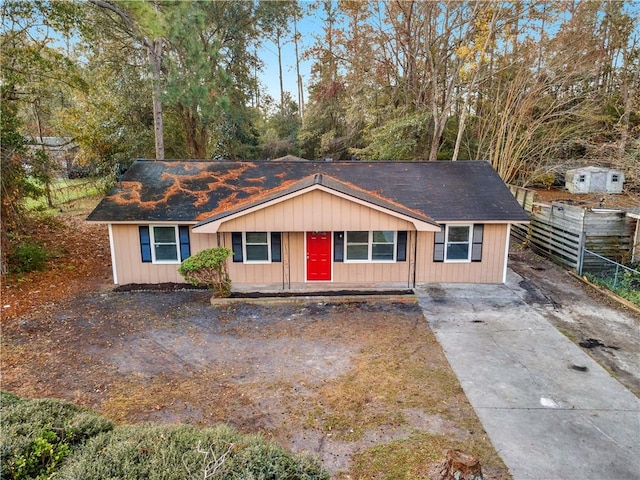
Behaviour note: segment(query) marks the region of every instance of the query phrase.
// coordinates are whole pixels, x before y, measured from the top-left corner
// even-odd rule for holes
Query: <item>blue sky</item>
[[[265,41],[259,53],[264,64],[264,68],[260,78],[268,93],[278,102],[280,94],[277,50],[275,45],[269,41]],[[322,19],[318,17],[316,13],[305,12],[305,14],[298,24],[298,30],[301,35],[301,39],[298,43],[299,56],[302,57],[304,50],[312,46],[315,41],[314,35],[319,34],[322,30]],[[291,41],[282,46],[282,61],[284,89],[291,93],[292,98],[297,101],[297,85],[295,61],[295,44]],[[303,81],[305,104],[308,100],[308,90],[313,60],[305,60],[300,62],[300,71]],[[292,23],[290,27],[293,36],[294,27]]]

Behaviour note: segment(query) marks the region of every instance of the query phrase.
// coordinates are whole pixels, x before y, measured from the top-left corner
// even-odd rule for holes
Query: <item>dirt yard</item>
[[[60,253],[48,272],[8,278],[2,285],[2,389],[26,397],[55,397],[90,407],[119,422],[187,423],[204,426],[225,422],[246,433],[260,433],[297,452],[308,452],[319,456],[334,478],[425,478],[449,448],[458,448],[480,457],[486,479],[510,478],[507,471],[490,443],[412,295],[374,301],[317,299],[263,303],[235,302],[225,306],[211,307],[207,291],[115,292],[110,284],[106,228],[82,223],[82,213],[66,214],[67,225],[49,226],[52,241]]]
[[[265,303],[238,302],[216,307],[209,305],[209,294],[203,291],[141,292],[117,292],[112,290],[106,227],[83,223],[86,207],[65,213],[62,225],[38,225],[57,254],[48,271],[2,279],[2,389],[27,397],[56,397],[91,407],[121,423],[147,422],[186,423],[205,426],[225,421],[243,432],[262,433],[294,451],[317,454],[336,479],[424,478],[451,447],[479,455],[487,479],[509,478],[509,474],[491,445],[414,300],[409,296],[373,301],[320,299]],[[611,304],[609,298],[596,294],[558,267],[526,251],[516,250],[510,255],[511,267],[521,275],[530,302],[572,340],[581,344],[634,393],[640,394],[638,317],[612,315],[601,306]]]

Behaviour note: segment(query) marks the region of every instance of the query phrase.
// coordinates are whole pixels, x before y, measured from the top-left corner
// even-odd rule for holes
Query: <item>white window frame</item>
[[[374,246],[373,237],[374,231],[368,231],[367,250],[367,259],[348,259],[348,243],[347,241],[349,232],[362,232],[362,230],[355,230],[351,231],[345,231],[344,239],[343,258],[343,263],[392,263],[396,262],[397,252],[397,231],[388,230],[384,232],[393,232],[393,244],[392,250],[394,258],[385,260],[381,259],[373,259],[373,244]],[[381,244],[381,242],[375,242]]]
[[[467,263],[471,262],[473,239],[473,224],[446,224],[444,244],[444,262],[449,263]],[[448,259],[449,247],[450,244],[463,244],[466,243],[468,247],[467,250],[467,259]],[[468,234],[468,238],[467,242],[453,242],[449,241],[450,228],[467,228]]]
[[[152,264],[180,264],[181,262],[180,239],[179,234],[179,230],[177,225],[150,225],[149,228],[150,241],[152,260]],[[156,257],[156,245],[174,245],[175,247],[177,260],[158,260]],[[175,243],[156,243],[155,236],[155,228],[174,228],[174,237]]]
[[[271,250],[271,232],[247,232],[243,231],[242,234],[243,261],[243,263],[248,264],[268,264],[272,263]],[[266,236],[267,256],[267,260],[248,260],[247,251],[247,234],[251,234],[254,233],[264,233]],[[250,245],[265,245],[263,244],[251,243]]]

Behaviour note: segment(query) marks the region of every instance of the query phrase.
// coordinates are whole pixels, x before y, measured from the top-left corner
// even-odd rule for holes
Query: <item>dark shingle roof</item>
[[[88,217],[88,221],[109,222],[141,222],[160,221],[187,222],[202,221],[286,194],[293,188],[299,188],[318,174],[323,175],[325,186],[387,208],[394,207],[395,211],[440,222],[453,221],[488,221],[519,222],[528,221],[528,217],[489,163],[479,161],[399,162],[247,162],[179,161],[141,161],[134,163],[124,176],[120,185],[113,188]]]

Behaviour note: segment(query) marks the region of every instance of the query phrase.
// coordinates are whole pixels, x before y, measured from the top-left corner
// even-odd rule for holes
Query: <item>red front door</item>
[[[331,281],[331,232],[307,232],[306,237],[307,261],[306,265],[308,281]]]

